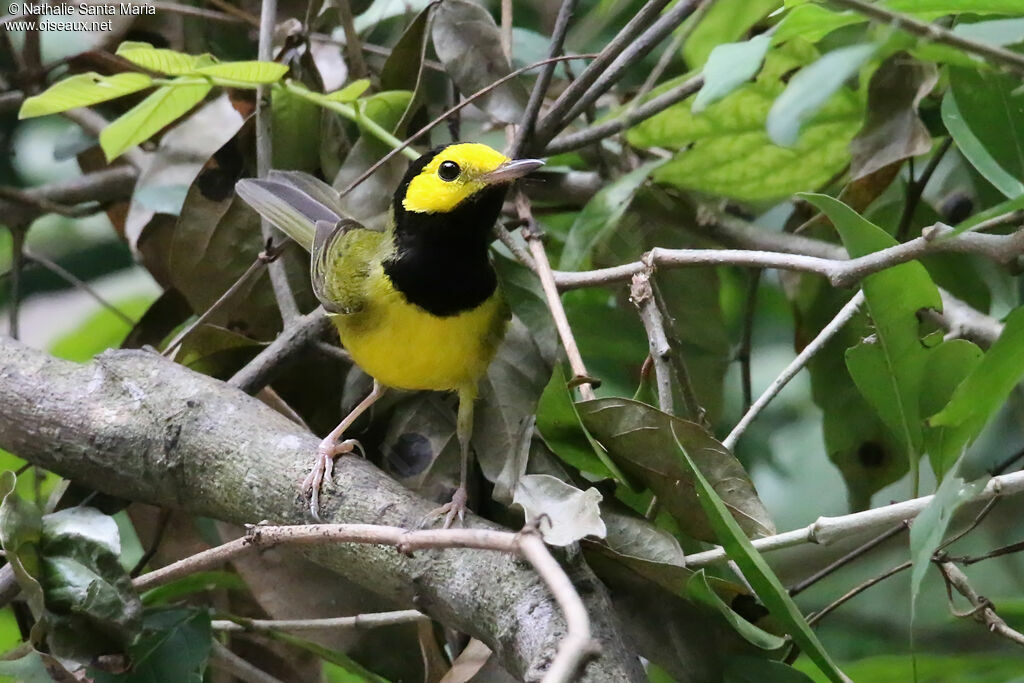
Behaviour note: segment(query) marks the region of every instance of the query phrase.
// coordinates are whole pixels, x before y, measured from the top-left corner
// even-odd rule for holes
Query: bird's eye
[[[452,161],[443,161],[438,168],[438,174],[441,179],[445,181],[452,181],[459,177],[461,170],[458,164]]]

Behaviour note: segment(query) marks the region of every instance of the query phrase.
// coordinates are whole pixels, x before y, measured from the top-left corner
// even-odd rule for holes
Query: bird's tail
[[[271,171],[266,179],[243,179],[237,182],[235,188],[238,195],[263,217],[279,228],[308,251],[312,250],[318,222],[337,223],[345,217],[340,204],[338,194],[331,186],[308,174],[294,171]]]

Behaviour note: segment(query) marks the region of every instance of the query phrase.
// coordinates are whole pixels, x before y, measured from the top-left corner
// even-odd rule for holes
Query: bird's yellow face
[[[465,200],[489,186],[501,182],[507,182],[518,176],[511,173],[502,174],[502,169],[514,164],[503,154],[486,145],[477,143],[452,144],[440,151],[409,183],[402,204],[406,211],[417,213],[446,213],[452,211]]]

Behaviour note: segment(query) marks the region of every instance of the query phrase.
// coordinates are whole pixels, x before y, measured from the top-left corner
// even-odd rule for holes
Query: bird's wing
[[[278,227],[308,251],[312,249],[315,233],[315,227],[318,221],[326,221],[333,224],[346,219],[341,209],[337,192],[327,184],[305,173],[272,171],[267,179],[244,179],[236,182],[236,193],[262,216]]]
[[[344,219],[336,222],[317,221],[311,254],[311,278],[315,294],[327,311],[338,314],[350,314],[362,310],[367,298],[367,285],[374,270],[381,261],[382,255],[390,238],[387,234],[367,229],[354,220]]]

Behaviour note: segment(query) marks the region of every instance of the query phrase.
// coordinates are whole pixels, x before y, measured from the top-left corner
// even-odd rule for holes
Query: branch
[[[779,534],[752,540],[753,546],[762,552],[771,551],[808,543],[828,545],[855,535],[881,529],[916,517],[935,497],[930,495],[839,517],[821,517],[808,526]],[[1009,496],[1024,492],[1024,471],[991,478],[985,488],[969,502],[987,501],[998,496]],[[686,559],[686,566],[691,569],[727,561],[728,557],[722,548],[718,547],[711,550],[689,555]]]
[[[295,355],[321,336],[330,325],[330,321],[321,305],[311,312],[289,323],[278,337],[232,377],[228,384],[249,394],[254,394],[271,382],[275,375],[293,359]]]
[[[954,615],[961,618],[970,617],[985,625],[989,631],[1003,637],[1020,646],[1024,646],[1024,635],[1008,626],[1004,620],[997,615],[991,601],[977,593],[970,584],[967,576],[954,563],[946,561],[936,562],[947,583],[947,592],[951,586],[955,589],[970,602],[973,608],[966,613],[959,613],[952,607],[952,596],[950,595],[950,608]]]
[[[272,116],[270,104],[270,87],[262,84],[257,91],[256,116],[256,160],[258,177],[265,178],[270,171],[273,157],[272,150]],[[298,304],[289,283],[284,260],[269,263],[268,269],[272,288],[283,322],[287,324],[299,316]],[[258,59],[265,62],[273,61],[273,35],[276,24],[277,0],[263,0],[261,7],[258,47]],[[269,244],[288,239],[286,235],[261,216],[260,221],[261,232],[264,244]]]
[[[429,617],[416,610],[400,610],[387,612],[363,614],[347,617],[302,619],[292,620],[252,619],[241,617],[233,617],[229,619],[213,620],[211,625],[214,630],[255,632],[266,631],[288,631],[295,632],[346,629],[365,629],[421,621],[429,621]]]
[[[298,491],[300,478],[311,462],[318,439],[273,410],[224,384],[140,350],[106,352],[86,366],[63,361],[0,337],[0,448],[102,492],[240,524],[268,519],[277,524],[302,524],[308,521],[308,508]],[[421,551],[411,557],[373,545],[321,544],[303,549],[316,562],[406,608],[417,608],[444,624],[477,638],[493,649],[505,669],[520,679],[535,680],[547,671],[568,628],[557,604],[539,575],[512,555],[468,549],[457,552]],[[410,492],[362,458],[340,458],[320,514],[327,520],[410,528],[436,505]],[[635,655],[628,651],[616,624],[606,589],[579,560],[568,567],[575,583],[588,586],[582,597],[602,654],[586,666],[582,681],[642,681],[643,672]],[[474,516],[468,533],[505,531]]]
[[[857,312],[864,301],[863,291],[859,291],[855,295],[783,371],[747,411],[732,430],[722,442],[727,449],[732,450],[742,433],[767,405],[788,383],[849,321]]]
[[[116,166],[65,181],[57,182],[21,191],[19,199],[15,201],[0,199],[0,214],[6,224],[28,224],[39,216],[49,212],[38,204],[41,200],[65,207],[88,202],[106,203],[130,198],[139,171],[130,166]]]
[[[924,22],[892,11],[878,4],[873,4],[860,0],[829,0],[832,4],[847,8],[872,19],[892,26],[924,40],[951,46],[980,57],[995,65],[1004,67],[1018,75],[1024,75],[1024,56],[1015,52],[995,45],[973,41],[935,24]]]
[[[651,272],[647,270],[633,276],[630,291],[630,300],[638,311],[648,339],[649,347],[649,355],[654,366],[659,408],[664,412],[674,415],[674,406],[670,359],[672,350],[666,335],[664,322],[655,300],[650,280]]]

